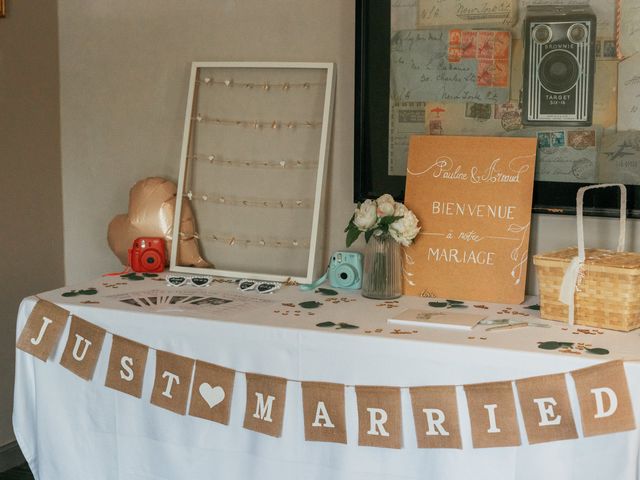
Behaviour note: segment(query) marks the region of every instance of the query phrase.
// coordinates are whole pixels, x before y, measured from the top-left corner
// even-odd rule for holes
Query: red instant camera
[[[128,250],[129,262],[130,267],[136,272],[164,272],[166,258],[165,253],[165,239],[157,237],[140,237],[135,240],[132,248]]]

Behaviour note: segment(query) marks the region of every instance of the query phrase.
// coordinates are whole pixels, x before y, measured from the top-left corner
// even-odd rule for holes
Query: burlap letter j
[[[46,362],[54,349],[65,327],[69,312],[66,310],[50,302],[43,300],[39,300],[30,314],[17,342],[16,347]]]

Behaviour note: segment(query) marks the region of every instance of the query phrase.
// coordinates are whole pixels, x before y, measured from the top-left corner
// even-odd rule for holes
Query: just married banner
[[[345,404],[345,384],[305,381],[238,371],[150,347],[117,335],[87,321],[50,302],[39,300],[29,316],[17,342],[17,348],[47,362],[61,339],[69,321],[70,323],[60,362],[63,367],[85,380],[91,380],[107,334],[112,338],[104,386],[140,399],[149,350],[155,351],[155,374],[149,403],[181,415],[187,415],[225,425],[229,424],[235,374],[245,375],[247,384],[243,428],[280,438],[286,409],[286,382],[301,382],[305,440],[347,444]],[[460,430],[459,408],[466,408],[469,414],[473,448],[516,446],[522,443],[518,415],[522,417],[528,443],[533,444],[578,438],[576,420],[581,422],[583,435],[587,437],[636,429],[635,421],[623,363],[616,361],[569,372],[571,389],[575,388],[579,409],[572,409],[566,373],[498,382],[463,385],[467,405],[459,405],[455,385],[409,387],[418,448],[463,448]],[[401,387],[355,385],[359,445],[402,449],[402,429]],[[574,411],[579,411],[579,419],[574,418]]]

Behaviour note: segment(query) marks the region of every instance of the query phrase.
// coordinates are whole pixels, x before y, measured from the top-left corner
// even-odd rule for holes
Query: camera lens
[[[543,87],[548,91],[554,93],[561,93],[565,92],[573,87],[577,81],[580,73],[580,68],[577,60],[575,56],[567,51],[563,50],[555,50],[546,54],[539,63],[539,77]]]
[[[573,24],[568,31],[568,36],[570,41],[574,43],[581,43],[586,41],[587,37],[587,31],[586,27],[582,24]]]
[[[146,249],[143,253],[140,260],[145,265],[146,265],[149,270],[154,269],[159,267],[162,260],[159,252],[155,250],[151,249]]]
[[[546,44],[551,40],[552,36],[552,32],[551,28],[547,25],[537,25],[533,30],[533,37],[536,42],[540,44]]]
[[[340,286],[344,287],[348,287],[352,285],[356,282],[357,277],[356,273],[354,269],[351,265],[347,264],[341,264],[336,271],[336,276],[340,282]]]

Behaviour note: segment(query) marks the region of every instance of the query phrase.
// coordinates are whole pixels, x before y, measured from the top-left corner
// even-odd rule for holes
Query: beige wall
[[[333,144],[328,182],[329,188],[328,251],[344,248],[343,228],[352,211],[353,153],[354,2],[343,0],[217,0],[191,0],[184,2],[164,0],[114,0],[107,2],[76,0],[60,0],[61,102],[65,230],[65,262],[68,282],[77,282],[95,277],[99,273],[119,269],[119,264],[106,245],[106,227],[112,216],[127,209],[127,190],[138,179],[154,174],[176,179],[189,66],[191,60],[331,61],[336,63],[338,75]],[[533,223],[532,249],[538,252],[575,243],[574,217],[537,216]],[[587,239],[594,245],[615,244],[615,226],[608,219],[588,219]],[[637,228],[635,224],[630,235],[638,249]],[[529,291],[535,291],[535,284],[530,280]]]
[[[59,112],[57,18],[56,2],[7,1],[8,16],[0,19],[0,163],[2,170],[0,177],[0,251],[2,255],[0,298],[0,447],[13,440],[11,424],[15,326],[16,314],[20,300],[28,295],[58,287],[64,282],[63,263],[62,202],[59,133]]]
[[[354,45],[354,9],[351,1],[339,0],[216,0],[192,0],[181,2],[165,0],[114,0],[107,2],[79,0],[60,0],[61,107],[65,232],[65,261],[68,282],[78,282],[121,267],[106,244],[106,226],[115,214],[126,211],[129,187],[137,180],[154,174],[177,179],[190,61],[301,61],[336,62],[338,75],[331,168],[329,172],[331,217],[330,232],[336,247],[341,245],[342,223],[349,218],[351,208]]]

